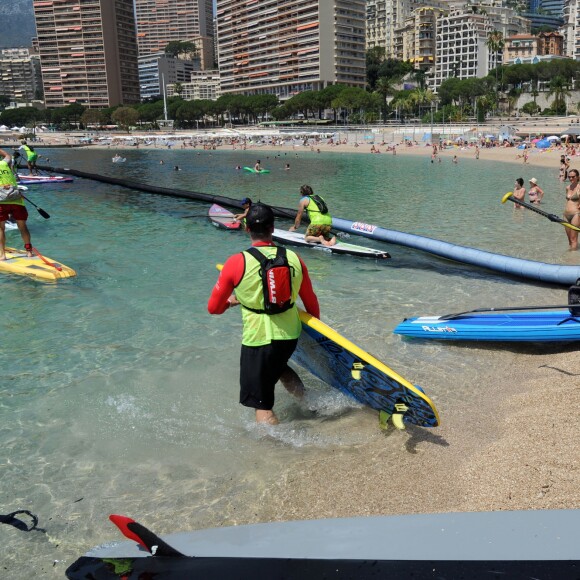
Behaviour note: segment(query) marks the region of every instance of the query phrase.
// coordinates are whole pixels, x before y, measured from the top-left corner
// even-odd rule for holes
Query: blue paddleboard
[[[448,317],[417,317],[406,319],[393,330],[394,334],[424,339],[468,341],[502,341],[525,342],[559,342],[580,340],[580,316],[573,316],[568,308],[564,310],[537,312],[532,311],[520,312],[497,312],[464,314]]]

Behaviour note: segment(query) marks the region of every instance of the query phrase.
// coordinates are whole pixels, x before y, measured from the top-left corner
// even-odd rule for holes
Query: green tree
[[[528,115],[532,116],[536,114],[540,111],[540,107],[534,102],[529,102],[524,104],[521,108],[521,112]]]
[[[97,109],[86,109],[82,114],[80,118],[81,123],[86,127],[89,125],[95,125],[99,126],[103,124],[103,116],[101,111]]]
[[[195,43],[187,41],[172,41],[167,44],[164,50],[165,54],[174,58],[177,58],[182,55],[189,59],[195,58],[198,54],[198,49]]]
[[[137,110],[131,107],[118,107],[112,115],[113,121],[125,129],[130,133],[131,126],[135,126],[139,118],[139,114]]]
[[[385,61],[386,51],[385,47],[375,46],[367,50],[366,55],[367,87],[372,91],[375,90],[377,81],[379,77],[379,70],[383,62]]]
[[[494,56],[493,61],[494,66],[495,70],[496,80],[496,89],[497,91],[498,82],[499,54],[503,51],[505,44],[504,38],[502,32],[498,30],[492,30],[488,35],[487,39],[486,44],[490,52]]]
[[[176,82],[174,86],[174,93],[181,97],[183,93],[184,89],[183,84],[179,82]]]
[[[386,121],[387,117],[387,103],[388,97],[394,95],[396,91],[395,85],[400,83],[400,78],[394,77],[380,77],[377,81],[375,91],[380,96],[382,100],[381,104],[383,113],[383,120]]]
[[[566,100],[571,94],[569,90],[567,81],[562,76],[557,76],[551,80],[548,93],[548,97],[554,96],[554,100],[550,108],[557,114],[564,114],[566,110]]]

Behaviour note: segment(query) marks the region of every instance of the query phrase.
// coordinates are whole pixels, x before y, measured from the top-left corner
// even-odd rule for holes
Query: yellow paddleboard
[[[44,260],[37,256],[27,257],[25,251],[12,248],[6,248],[6,260],[0,262],[0,272],[28,276],[49,281],[55,281],[62,278],[68,278],[76,276],[76,272],[72,269],[50,258],[43,256]]]

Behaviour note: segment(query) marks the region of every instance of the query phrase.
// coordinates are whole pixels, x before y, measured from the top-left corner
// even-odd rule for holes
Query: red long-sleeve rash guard
[[[208,310],[210,314],[222,314],[229,306],[228,300],[232,293],[243,277],[245,265],[244,256],[240,253],[232,256],[226,261],[210,296],[208,303]],[[317,318],[321,316],[317,297],[314,292],[307,268],[301,258],[299,258],[302,267],[303,277],[302,283],[299,291],[299,295],[307,312]],[[258,242],[252,246],[272,246],[273,244]]]

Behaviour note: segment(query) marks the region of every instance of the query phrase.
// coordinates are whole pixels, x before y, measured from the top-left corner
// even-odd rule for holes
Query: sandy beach
[[[304,461],[299,468],[282,476],[277,486],[268,490],[262,513],[246,514],[238,512],[237,524],[274,520],[309,519],[366,515],[464,511],[479,511],[577,508],[580,504],[580,459],[576,439],[580,430],[580,368],[577,345],[544,348],[533,353],[516,352],[510,376],[497,376],[490,369],[488,388],[511,394],[497,405],[481,410],[480,415],[442,412],[442,426],[432,430],[409,427],[405,432],[391,431],[377,435],[370,444],[354,449],[332,451],[326,459],[315,464]],[[391,155],[412,155],[429,159],[433,148],[423,143],[397,141],[357,144],[351,140],[338,145],[326,138],[307,145],[287,142],[283,144],[260,143],[259,135],[244,145],[207,137],[207,133],[199,132],[190,149],[204,149],[215,143],[218,150],[237,148],[259,152],[293,151],[313,155],[324,152]],[[523,177],[530,179],[534,167],[549,167],[557,171],[564,148],[559,146],[548,150],[530,149],[529,159],[524,163],[523,150],[513,147],[479,147],[479,160],[519,165]],[[451,163],[454,155],[459,161],[476,158],[475,146],[451,146],[439,152],[442,163]],[[37,146],[40,150],[44,145],[76,145],[71,135],[49,134]],[[93,144],[84,146],[110,149],[112,154],[133,148],[120,133],[119,140],[109,144]],[[533,131],[548,134],[565,129],[567,122],[559,126],[533,127]],[[164,147],[162,143],[140,144],[139,148]],[[580,167],[575,150],[570,167]],[[372,146],[381,153],[370,153]]]
[[[420,137],[430,132],[432,127],[424,125],[401,127],[338,132],[338,138],[330,139],[324,128],[315,128],[309,137],[303,128],[297,127],[294,134],[256,127],[238,127],[234,129],[213,129],[195,131],[151,132],[134,131],[129,134],[120,132],[49,132],[39,133],[39,141],[35,144],[38,149],[45,147],[85,147],[97,149],[110,149],[113,154],[136,149],[164,149],[168,148],[196,150],[234,150],[274,152],[319,153],[323,152],[392,155],[411,155],[430,158],[432,154],[432,145]],[[524,150],[514,146],[508,147],[494,145],[493,140],[485,139],[486,133],[499,133],[496,127],[482,125],[477,128],[465,126],[433,127],[433,135],[444,133],[446,143],[445,147],[438,147],[438,155],[442,162],[451,161],[455,155],[458,161],[476,158],[476,142],[456,144],[454,135],[478,134],[483,144],[479,143],[479,159],[489,161],[520,165],[522,174],[536,167],[551,167],[558,171],[560,156],[565,153],[570,156],[570,167],[580,166],[580,143],[574,143],[567,149],[565,143],[555,143],[550,149],[538,149],[532,144],[528,150],[528,158],[524,160]],[[537,136],[559,135],[577,123],[577,118],[547,120],[530,119],[526,122],[510,122],[514,133],[523,139],[531,141]],[[0,148],[10,149],[19,146],[20,142],[16,136],[0,137]],[[95,138],[90,143],[87,139],[87,134]],[[38,163],[43,164],[42,156]]]

